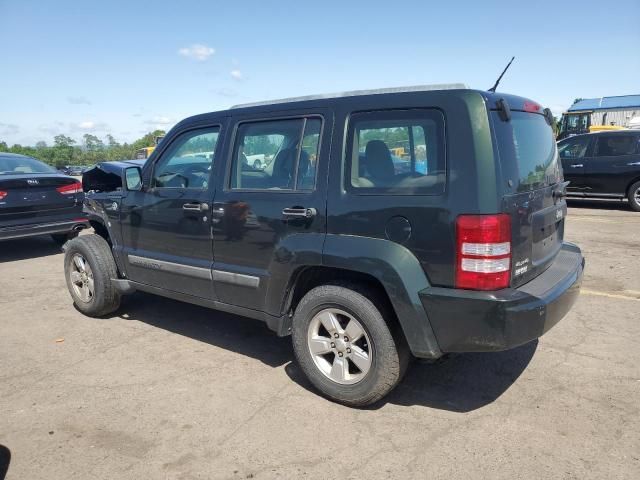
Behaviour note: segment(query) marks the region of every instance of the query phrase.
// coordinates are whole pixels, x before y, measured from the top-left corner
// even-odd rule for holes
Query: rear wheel
[[[324,285],[313,289],[304,296],[295,311],[292,335],[295,354],[302,369],[314,386],[324,395],[341,403],[352,406],[364,406],[374,403],[390,392],[401,379],[408,364],[409,356],[408,348],[401,334],[394,335],[386,321],[391,315],[384,306],[375,304],[369,299],[376,298],[376,291],[353,286]]]
[[[98,235],[92,234],[79,237],[69,241],[65,249],[65,275],[67,286],[76,307],[86,315],[99,317],[117,310],[120,304],[120,295],[111,282],[111,278],[117,278],[117,268],[110,248],[107,242]]]
[[[628,194],[628,198],[629,204],[634,211],[640,211],[640,181],[633,184],[629,189]]]

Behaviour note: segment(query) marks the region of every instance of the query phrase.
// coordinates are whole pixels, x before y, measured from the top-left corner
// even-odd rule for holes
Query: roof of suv
[[[584,133],[572,135],[568,137],[566,137],[558,142],[563,142],[569,139],[574,139],[580,136],[597,136],[601,135],[612,136],[637,135],[640,135],[640,130],[628,129],[621,130],[610,130],[591,132]]]
[[[437,95],[448,93],[455,96],[464,93],[474,93],[480,95],[487,103],[495,102],[502,99],[507,101],[511,110],[528,110],[533,105],[539,114],[543,114],[543,108],[536,102],[525,97],[499,92],[493,92],[469,88],[465,85],[460,83],[384,88],[371,90],[360,90],[344,92],[296,97],[235,105],[227,110],[212,111],[207,113],[198,114],[184,119],[174,126],[174,129],[186,125],[210,120],[212,115],[223,116],[239,112],[246,113],[268,112],[321,107],[328,103],[341,102],[353,102],[360,98],[387,95],[398,99],[410,96],[417,99],[421,94],[428,95],[432,94]]]
[[[301,102],[305,101],[327,99],[348,97],[370,95],[396,93],[417,92],[447,90],[463,90],[468,88],[465,84],[459,83],[452,83],[450,84],[439,84],[395,87],[365,90],[358,90],[295,97],[256,102],[234,105],[231,109],[252,107],[288,103]]]

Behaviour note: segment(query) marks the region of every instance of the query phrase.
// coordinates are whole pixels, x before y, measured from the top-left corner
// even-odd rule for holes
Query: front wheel
[[[117,268],[109,245],[104,238],[95,234],[84,235],[69,241],[65,248],[64,268],[67,286],[76,307],[86,315],[94,317],[102,316],[117,310],[120,304],[120,295],[110,280],[117,277]]]
[[[628,197],[629,204],[631,208],[635,211],[640,211],[640,182],[636,182],[629,188]]]
[[[354,286],[323,285],[313,289],[305,295],[296,309],[293,321],[292,337],[296,358],[302,369],[311,382],[323,395],[348,406],[366,406],[379,400],[391,391],[401,379],[407,366],[409,358],[408,348],[401,333],[395,335],[385,319],[391,316],[384,306],[374,304],[370,299],[376,298],[376,292]]]

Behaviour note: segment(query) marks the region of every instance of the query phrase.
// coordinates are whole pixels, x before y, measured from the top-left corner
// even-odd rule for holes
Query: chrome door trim
[[[256,276],[249,275],[219,270],[212,270],[213,278],[214,281],[232,284],[245,287],[258,288],[260,283],[260,278]]]
[[[152,258],[128,254],[128,260],[131,265],[152,270],[157,270],[162,272],[173,273],[202,279],[212,281],[211,269],[207,268],[198,267],[160,260]]]

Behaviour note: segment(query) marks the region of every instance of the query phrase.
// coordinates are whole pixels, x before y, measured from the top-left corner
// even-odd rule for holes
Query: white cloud
[[[231,77],[236,80],[239,81],[243,79],[243,75],[241,71],[237,69],[235,69],[230,72]]]
[[[103,131],[108,130],[108,126],[105,123],[101,122],[88,121],[84,121],[77,124],[71,126],[71,130],[94,131]]]
[[[145,121],[144,123],[148,124],[157,125],[168,125],[174,123],[173,120],[168,117],[164,116],[156,116],[152,118]]]
[[[85,97],[83,96],[69,96],[68,98],[67,96],[67,101],[71,104],[80,105],[82,104],[91,105],[91,101]]]
[[[0,134],[5,135],[13,135],[17,134],[20,129],[18,125],[0,122]]]
[[[38,131],[46,133],[52,136],[56,135],[60,133],[60,128],[56,126],[41,125],[38,127]],[[58,123],[60,122],[55,122]]]
[[[176,121],[171,118],[159,115],[161,116],[155,116],[151,118],[144,121],[143,123],[152,127],[156,129],[168,130],[168,127],[172,126]]]
[[[231,98],[232,97],[237,97],[239,93],[235,90],[230,88],[218,88],[220,89],[212,90],[212,92],[220,96]]]
[[[194,44],[190,46],[178,49],[178,54],[199,61],[204,61],[206,60],[215,53],[215,49],[203,44]]]

